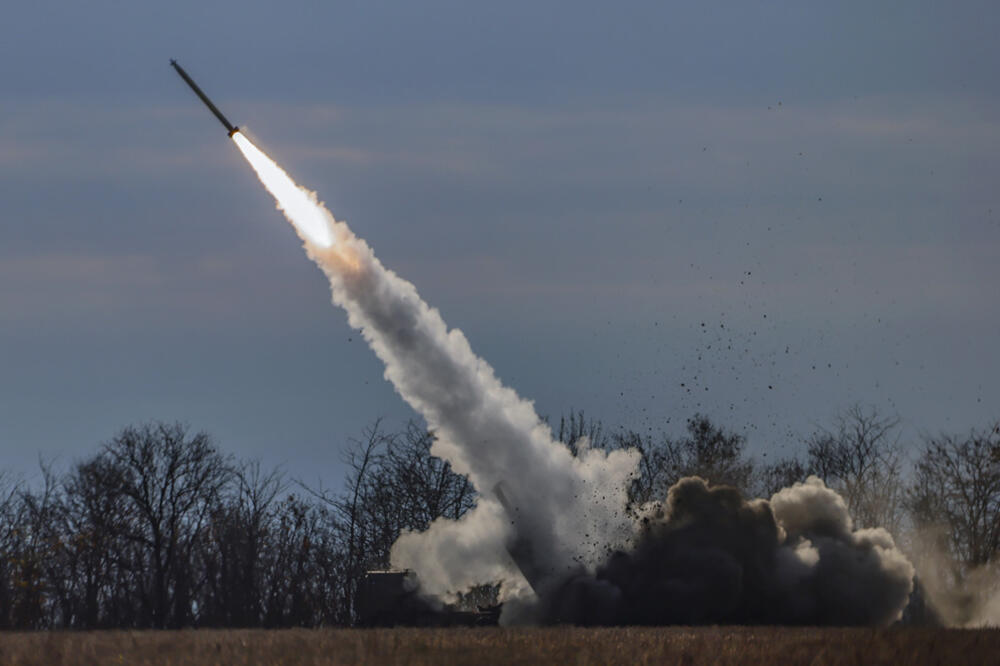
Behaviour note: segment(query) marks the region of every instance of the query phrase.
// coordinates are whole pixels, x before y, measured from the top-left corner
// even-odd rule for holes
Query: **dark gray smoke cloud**
[[[886,625],[899,618],[911,592],[914,569],[883,528],[854,530],[844,500],[815,477],[779,492],[769,500],[745,500],[736,489],[724,486],[710,487],[701,477],[684,478],[670,489],[666,502],[647,505],[640,516],[640,530],[632,548],[615,552],[593,575],[582,571],[542,590],[536,603],[514,604],[507,613],[507,621],[592,624],[727,624]]]

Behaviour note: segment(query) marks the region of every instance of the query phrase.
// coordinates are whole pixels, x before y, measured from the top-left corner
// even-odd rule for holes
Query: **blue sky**
[[[372,245],[385,263],[413,282],[508,383],[553,418],[572,408],[641,431],[677,431],[696,410],[746,434],[756,454],[791,454],[804,436],[856,401],[902,416],[905,442],[916,446],[922,433],[983,427],[1000,416],[997,279],[1000,256],[1000,45],[1000,12],[994,3],[782,3],[544,2],[28,3],[6,4],[0,48],[0,464],[28,475],[39,454],[66,464],[91,453],[122,426],[147,419],[181,420],[213,433],[223,450],[285,465],[291,475],[337,483],[342,444],[379,415],[398,425],[411,413],[382,378],[382,368],[330,302],[325,282],[223,131],[167,65],[175,57],[235,122]]]

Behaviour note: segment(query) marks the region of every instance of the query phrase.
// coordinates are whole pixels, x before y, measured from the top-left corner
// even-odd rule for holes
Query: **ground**
[[[173,632],[137,631],[22,633],[0,633],[0,664],[280,664],[290,666],[305,664],[625,664],[745,664],[768,663],[797,664],[996,664],[1000,654],[1000,629],[979,630],[931,629],[846,629],[750,627],[717,627],[621,628],[593,629],[563,627],[555,628],[396,629],[246,630],[192,630]]]

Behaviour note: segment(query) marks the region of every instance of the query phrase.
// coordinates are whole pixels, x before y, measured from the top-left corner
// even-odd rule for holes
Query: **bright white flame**
[[[241,132],[237,131],[232,136],[239,149],[255,171],[262,183],[275,199],[278,207],[306,240],[322,248],[330,247],[334,240],[327,214],[314,193],[297,185],[285,171],[247,139]]]

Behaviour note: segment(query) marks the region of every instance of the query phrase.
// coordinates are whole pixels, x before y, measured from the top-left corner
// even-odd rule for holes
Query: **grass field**
[[[324,664],[743,664],[770,663],[797,664],[1000,664],[1000,630],[774,628],[770,627],[632,628],[585,629],[563,628],[402,629],[242,630],[135,631],[24,633],[0,633],[0,664],[280,664],[287,665]]]

